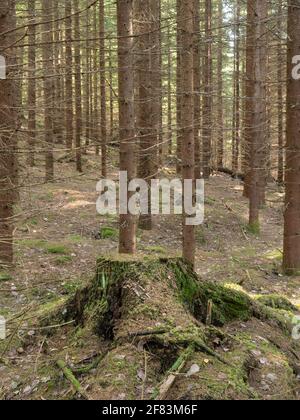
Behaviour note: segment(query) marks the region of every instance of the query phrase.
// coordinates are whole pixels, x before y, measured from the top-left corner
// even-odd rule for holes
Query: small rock
[[[266,380],[267,380],[273,383],[277,381],[278,381],[278,376],[275,374],[270,373],[266,375]]]
[[[188,377],[195,375],[195,374],[199,373],[200,369],[199,365],[195,364],[193,364],[189,370],[186,375]]]
[[[22,354],[24,353],[24,349],[21,347],[17,349],[17,353],[21,355]]]
[[[23,391],[23,394],[26,395],[30,395],[32,393],[32,389],[31,386],[27,386]]]

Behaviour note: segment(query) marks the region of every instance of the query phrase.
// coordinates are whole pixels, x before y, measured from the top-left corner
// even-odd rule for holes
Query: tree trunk
[[[135,177],[135,126],[134,103],[134,86],[133,63],[133,0],[118,0],[117,5],[118,46],[119,106],[120,153],[120,170],[127,172],[128,183]],[[120,234],[119,253],[131,254],[135,253],[136,247],[136,225],[135,216],[128,214],[120,214]],[[121,204],[127,209],[124,213],[128,213],[128,205],[127,201],[122,200]]]
[[[35,77],[36,65],[36,49],[34,45],[36,41],[36,29],[35,25],[36,1],[34,0],[28,0],[28,7],[29,21],[32,25],[28,27],[28,45],[29,43],[28,52],[28,104],[27,102],[28,110],[28,157],[27,162],[30,167],[35,166],[35,155],[36,127],[36,81]]]
[[[212,25],[212,0],[205,0],[205,33],[206,37],[205,44],[205,58],[204,81],[204,92],[203,115],[203,175],[204,179],[209,179],[211,172],[212,144]]]
[[[284,231],[284,258],[283,265],[285,270],[288,274],[292,274],[300,270],[300,174],[300,138],[299,134],[300,130],[300,110],[299,106],[300,98],[300,89],[299,70],[296,75],[294,70],[295,62],[294,56],[300,56],[300,0],[289,0],[288,5],[288,59],[287,82],[287,138],[285,179],[286,187],[285,224]]]
[[[85,148],[84,152],[86,152],[88,147],[90,143],[91,131],[90,101],[90,82],[91,74],[90,76],[91,64],[91,54],[89,37],[90,31],[89,24],[90,26],[90,13],[89,8],[86,12],[86,23],[85,21],[86,29],[85,35],[86,39],[86,43],[85,47],[86,49],[85,64]]]
[[[139,178],[147,180],[149,188],[151,184],[151,180],[155,175],[155,158],[157,139],[156,131],[152,124],[153,119],[152,112],[156,110],[152,108],[153,98],[155,94],[154,87],[154,79],[150,73],[152,69],[151,52],[152,43],[151,40],[152,18],[153,20],[150,2],[153,0],[136,0],[135,4],[136,10],[136,14],[138,41],[137,78],[138,87],[137,92],[138,99],[137,108],[137,127],[139,139],[139,157],[138,174]],[[149,199],[149,215],[140,215],[139,226],[145,230],[152,230],[152,221],[151,208]]]
[[[217,71],[218,77],[218,107],[217,111],[219,128],[218,131],[218,136],[217,157],[218,167],[223,167],[224,155],[224,146],[223,123],[223,63],[223,4],[222,0],[218,0],[218,5],[218,57]]]
[[[249,191],[251,179],[250,166],[250,152],[252,135],[253,119],[253,98],[254,94],[253,89],[254,85],[253,83],[254,61],[254,27],[253,23],[254,19],[254,9],[252,1],[248,0],[247,3],[247,23],[246,46],[246,59],[245,92],[246,94],[244,120],[244,141],[243,150],[244,154],[243,159],[243,168],[245,176],[244,191],[244,196],[249,198]]]
[[[1,35],[0,55],[5,58],[6,66],[6,80],[0,80],[1,91],[0,100],[0,204],[0,262],[1,266],[11,265],[13,261],[13,207],[17,197],[17,145],[18,116],[17,112],[18,100],[18,86],[15,80],[14,81],[16,60],[15,51],[12,46],[15,44],[15,32],[11,32],[6,35]],[[16,27],[15,0],[2,0],[0,6],[0,34],[13,30]]]
[[[194,180],[195,163],[194,148],[194,133],[193,126],[194,120],[193,107],[194,103],[193,84],[193,58],[194,48],[193,43],[194,39],[193,34],[194,11],[195,3],[188,0],[182,0],[180,10],[182,34],[182,62],[181,60],[182,70],[181,84],[184,94],[181,100],[181,105],[182,113],[181,118],[182,146],[182,174],[183,180]],[[195,227],[187,225],[185,219],[188,215],[184,215],[183,228],[183,255],[185,259],[194,265],[195,259]]]
[[[46,16],[46,21],[43,25],[42,42],[43,40],[43,59],[44,81],[44,128],[45,150],[45,178],[46,182],[54,180],[54,168],[53,145],[54,134],[53,132],[54,94],[53,64],[53,36],[51,19],[52,5],[52,0],[42,0],[42,10],[43,20]]]
[[[264,193],[266,180],[266,130],[267,126],[266,115],[266,80],[267,58],[266,32],[267,10],[267,0],[256,0],[254,4],[251,2],[254,12],[253,27],[254,25],[254,56],[253,79],[253,125],[251,128],[251,141],[250,156],[251,164],[249,197],[250,201],[249,224],[255,231],[259,231],[259,211]]]
[[[101,145],[102,167],[102,177],[105,178],[107,177],[107,130],[106,107],[106,79],[105,44],[105,11],[104,0],[100,0],[100,14],[99,18],[100,34],[100,73],[101,95]]]
[[[66,146],[69,151],[71,151],[73,147],[73,84],[72,67],[73,63],[72,52],[72,19],[70,15],[72,14],[72,0],[65,0],[65,12],[66,16],[65,23],[65,36],[66,40],[65,55],[65,75],[66,73],[65,80],[66,104]]]
[[[181,174],[182,164],[182,154],[181,156],[182,149],[181,145],[182,139],[182,134],[180,130],[181,124],[181,100],[182,96],[181,77],[181,71],[182,67],[181,65],[182,47],[181,20],[180,12],[181,8],[181,4],[182,0],[176,0],[177,20],[177,57],[176,62],[177,60],[176,75],[176,108],[177,116],[176,114],[177,124],[177,130],[176,134],[177,136],[176,140],[177,144],[177,163],[176,168],[177,174]]]
[[[201,179],[201,157],[200,138],[201,116],[201,102],[200,98],[201,86],[201,78],[200,71],[201,73],[200,62],[200,0],[194,0],[194,10],[195,14],[194,19],[194,42],[193,65],[193,79],[194,88],[193,86],[194,94],[194,136],[195,158],[195,179]]]
[[[81,54],[80,43],[76,41],[75,48],[75,94],[76,116],[76,137],[75,135],[76,143],[76,169],[78,172],[82,172],[81,145],[82,125],[82,106],[81,83]],[[78,12],[79,10],[79,0],[74,0],[74,13],[76,13],[74,18],[75,34],[75,39],[78,40],[80,39],[80,16]]]
[[[235,37],[235,65],[234,88],[235,95],[234,108],[234,123],[233,130],[234,134],[233,151],[233,155],[232,166],[233,172],[237,174],[239,170],[240,141],[240,22],[240,12],[241,12],[239,0],[237,0],[236,13],[235,18],[236,22]]]
[[[278,40],[277,55],[277,64],[278,68],[277,77],[277,97],[278,103],[277,107],[278,117],[278,167],[277,180],[279,184],[283,184],[284,180],[284,135],[283,128],[284,124],[283,113],[283,73],[283,58],[284,56],[281,39]],[[277,27],[281,38],[283,33],[282,16],[283,9],[282,4],[282,0],[279,0],[278,13]]]

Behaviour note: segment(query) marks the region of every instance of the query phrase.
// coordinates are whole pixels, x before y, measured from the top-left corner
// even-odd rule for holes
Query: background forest
[[[300,353],[297,323],[300,304],[300,110],[300,0],[2,0],[0,6],[0,53],[1,59],[0,104],[0,327],[5,324],[5,337],[0,337],[0,399],[299,399]],[[147,181],[164,178],[205,179],[205,220],[202,226],[186,226],[181,216],[98,215],[96,211],[96,185],[100,179],[118,180],[119,170],[127,171],[129,179],[141,178]]]

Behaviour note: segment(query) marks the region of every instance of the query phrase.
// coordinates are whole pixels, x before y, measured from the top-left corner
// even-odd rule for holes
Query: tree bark
[[[200,139],[201,117],[201,101],[200,97],[201,93],[201,78],[200,71],[201,73],[200,60],[200,0],[194,0],[194,41],[193,64],[193,79],[194,88],[193,86],[194,94],[194,136],[195,158],[195,179],[201,179],[201,156]]]
[[[28,26],[28,69],[29,67],[28,76],[28,104],[27,102],[28,110],[28,157],[27,162],[30,167],[35,166],[35,154],[36,130],[36,81],[35,77],[36,65],[36,49],[34,45],[36,41],[36,28],[35,24],[36,20],[35,16],[36,12],[36,0],[28,0],[28,7],[29,21],[32,25]]]
[[[287,82],[287,136],[286,159],[286,169],[285,173],[286,193],[284,223],[284,256],[283,265],[285,270],[288,274],[292,274],[300,270],[300,173],[300,138],[299,134],[300,130],[300,81],[294,73],[294,69],[295,63],[293,63],[294,57],[300,55],[300,0],[289,0],[288,5],[288,59]]]
[[[5,58],[6,66],[6,79],[0,81],[1,92],[0,99],[0,262],[1,266],[10,266],[13,262],[13,207],[17,197],[17,180],[18,176],[17,165],[17,144],[18,116],[17,110],[18,100],[18,86],[16,80],[14,80],[16,59],[15,52],[13,46],[15,42],[15,32],[12,32],[1,36],[0,55]],[[15,0],[2,0],[0,6],[0,34],[4,33],[14,29],[16,25],[15,4]]]
[[[102,177],[105,178],[107,177],[107,129],[106,106],[106,75],[105,52],[105,11],[104,0],[100,0],[100,13],[99,17],[100,35],[100,66],[101,104],[101,146],[102,168]]]
[[[117,5],[118,48],[118,60],[119,100],[119,119],[120,141],[120,170],[127,172],[128,183],[135,177],[135,126],[134,103],[133,47],[133,0],[118,0]],[[120,230],[119,253],[132,254],[136,252],[136,222],[135,217],[127,212],[129,214],[120,214]],[[121,203],[127,207],[129,203]]]
[[[182,0],[180,10],[182,34],[182,59],[181,63],[182,67],[181,73],[182,75],[181,80],[183,95],[182,94],[181,105],[182,113],[181,118],[182,146],[182,174],[183,180],[194,180],[195,163],[194,142],[194,133],[193,126],[194,120],[193,107],[194,103],[193,84],[193,59],[194,47],[193,43],[194,15],[195,2],[188,0]],[[195,227],[186,225],[186,219],[187,215],[184,215],[183,226],[183,257],[193,265],[195,260]],[[186,194],[185,189],[183,194]]]
[[[43,60],[44,82],[44,130],[45,152],[45,178],[46,182],[54,180],[54,165],[53,146],[54,134],[53,130],[54,96],[53,62],[53,36],[51,19],[52,5],[52,0],[42,0],[42,10],[43,20],[46,16],[46,23],[43,24],[43,29],[42,40],[44,45],[43,48]]]
[[[76,134],[75,138],[76,144],[76,170],[81,173],[82,171],[81,145],[82,125],[82,106],[81,83],[81,52],[80,43],[76,42],[74,51],[75,53],[75,95],[76,117]],[[74,18],[75,36],[76,40],[80,39],[80,16],[78,12],[79,10],[79,0],[74,0],[74,13],[76,13]]]
[[[205,34],[206,38],[205,43],[205,57],[204,80],[204,91],[203,114],[203,175],[204,179],[209,179],[211,172],[212,144],[212,25],[212,0],[205,0]]]
[[[255,231],[259,231],[259,210],[261,205],[266,183],[266,147],[267,149],[266,138],[267,118],[266,111],[266,81],[267,59],[266,27],[267,15],[267,0],[256,0],[252,6],[254,9],[254,18],[253,22],[254,30],[254,50],[253,85],[253,125],[251,128],[251,141],[250,156],[251,164],[249,194],[250,203],[249,220],[249,224]]]
[[[66,107],[66,146],[69,151],[71,151],[73,147],[73,83],[72,68],[73,64],[72,49],[72,17],[70,16],[72,13],[72,0],[65,0],[65,13],[67,17],[65,20],[65,36],[66,40],[65,55],[65,63],[66,67],[65,69],[66,77],[65,75]]]

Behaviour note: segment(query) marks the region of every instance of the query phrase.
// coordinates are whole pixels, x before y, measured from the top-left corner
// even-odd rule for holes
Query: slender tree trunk
[[[245,103],[244,126],[244,145],[243,149],[244,153],[243,160],[243,165],[245,178],[244,185],[244,196],[249,198],[249,191],[251,180],[251,172],[250,153],[252,136],[253,118],[253,107],[254,85],[253,77],[254,71],[254,24],[253,26],[254,18],[254,10],[253,1],[247,0],[247,23],[246,46],[246,59],[245,90],[246,98]]]
[[[110,107],[110,137],[111,141],[113,140],[114,136],[114,101],[113,80],[113,59],[112,42],[110,38],[109,40],[109,77],[110,93],[109,97]]]
[[[80,43],[76,41],[75,48],[75,94],[76,116],[76,137],[75,135],[76,143],[76,169],[78,172],[82,172],[81,145],[82,125],[82,106],[81,83],[81,52]],[[74,13],[76,13],[74,18],[75,34],[75,39],[78,40],[80,39],[80,16],[78,12],[79,10],[79,0],[74,0]]]
[[[205,0],[205,22],[206,46],[205,51],[204,88],[203,120],[203,175],[204,179],[209,179],[211,172],[212,144],[212,25],[212,0]]]
[[[182,57],[182,43],[181,22],[181,18],[180,13],[182,0],[176,0],[177,20],[177,57],[176,80],[176,101],[177,99],[176,107],[177,113],[176,117],[177,121],[177,140],[176,138],[177,146],[177,163],[176,168],[177,174],[181,174],[182,164],[182,149],[181,145],[182,141],[182,134],[180,129],[181,125],[181,100],[182,96],[181,77],[181,73],[182,67],[181,63]]]
[[[300,270],[300,172],[300,138],[299,134],[300,130],[300,110],[299,106],[300,98],[300,88],[299,71],[295,75],[295,56],[300,56],[300,0],[288,0],[288,59],[287,82],[287,138],[285,179],[286,189],[284,239],[284,255],[283,264],[285,271],[289,274],[294,274]]]
[[[105,11],[104,0],[100,0],[100,14],[99,18],[100,34],[100,73],[101,95],[101,145],[102,167],[102,175],[105,179],[107,176],[107,129],[106,106],[106,73],[105,50]]]
[[[6,35],[1,35],[0,55],[5,58],[6,66],[6,80],[0,80],[1,91],[0,98],[0,265],[4,267],[13,264],[13,207],[17,197],[17,180],[18,176],[17,165],[17,141],[18,119],[17,107],[18,101],[18,86],[14,79],[15,75],[15,68],[16,60],[15,51],[12,46],[15,44],[15,32],[11,32]],[[2,0],[0,4],[0,34],[13,30],[16,27],[15,0]]]
[[[283,73],[283,58],[284,56],[281,41],[282,39],[278,40],[277,55],[277,64],[278,68],[277,75],[277,89],[278,105],[277,109],[278,117],[278,170],[277,179],[279,184],[283,184],[284,180],[284,136],[283,127],[284,123],[283,114]],[[279,0],[278,13],[277,27],[281,38],[283,33],[282,16],[283,9],[282,6],[282,0]]]
[[[43,32],[42,36],[43,46],[43,59],[44,81],[44,125],[45,157],[45,177],[46,181],[52,181],[54,178],[54,165],[53,146],[54,134],[53,130],[54,96],[53,62],[53,35],[51,19],[52,5],[52,0],[42,0],[42,10],[43,20],[46,16],[46,23],[43,24]]]
[[[153,119],[152,113],[153,111],[152,104],[155,93],[154,88],[154,78],[150,75],[152,63],[151,58],[152,55],[151,48],[153,44],[151,41],[152,34],[150,34],[153,27],[152,23],[153,17],[150,2],[153,0],[136,0],[135,4],[136,8],[137,33],[139,37],[137,68],[137,83],[138,87],[137,92],[138,99],[137,110],[137,127],[139,139],[139,157],[138,174],[139,178],[147,180],[149,187],[155,174],[155,169],[153,157],[156,152],[157,134],[155,129],[152,125]],[[150,201],[149,199],[149,214],[140,216],[139,227],[145,230],[152,230],[152,220]]]
[[[194,0],[194,10],[195,14],[194,19],[194,42],[193,65],[193,79],[194,88],[193,86],[194,94],[194,136],[195,158],[195,179],[201,179],[201,157],[200,138],[201,116],[201,110],[200,93],[201,89],[200,60],[200,0]]]
[[[95,152],[97,156],[100,154],[101,140],[101,100],[99,94],[99,83],[100,77],[98,77],[98,71],[100,74],[101,70],[99,67],[99,60],[100,54],[98,54],[98,46],[99,44],[95,42],[91,45],[93,45],[93,54],[91,74],[91,108],[92,106],[91,114],[92,120],[91,124],[93,132],[93,138],[95,146]],[[95,40],[99,35],[98,18],[97,7],[94,7],[93,12],[93,36]],[[101,85],[100,87],[100,93],[101,91]]]
[[[224,145],[223,122],[223,0],[218,0],[218,52],[217,51],[218,59],[217,63],[218,85],[218,107],[217,112],[218,118],[218,122],[219,127],[218,132],[217,161],[218,168],[223,168],[224,152]]]
[[[173,77],[172,68],[172,56],[171,43],[170,38],[171,40],[171,33],[169,25],[168,28],[168,80],[168,99],[167,97],[168,105],[168,154],[172,156],[173,150],[173,136],[172,121],[173,117],[172,110],[172,75]]]
[[[193,62],[194,48],[193,43],[194,13],[195,3],[188,0],[182,0],[181,4],[180,15],[182,18],[181,22],[182,32],[182,48],[183,46],[181,66],[182,64],[182,76],[181,81],[184,94],[181,100],[182,111],[181,120],[182,125],[181,129],[182,133],[182,174],[183,180],[194,180],[195,165],[194,142],[194,133],[193,126],[194,120],[193,107],[194,103],[193,84]],[[184,258],[194,265],[195,259],[195,227],[187,225],[185,218],[189,216],[184,215],[183,228],[183,254]],[[184,189],[184,195],[187,193]]]
[[[235,85],[234,89],[235,93],[234,120],[234,138],[233,157],[232,168],[234,174],[237,174],[239,169],[240,142],[240,23],[239,25],[240,17],[240,12],[241,12],[239,0],[237,0],[236,13],[236,18],[235,16],[236,24],[236,29],[235,33],[236,37],[235,48]]]
[[[53,0],[54,22],[54,44],[53,48],[54,56],[55,82],[54,80],[55,90],[54,89],[55,98],[55,107],[53,111],[54,113],[54,132],[55,142],[58,144],[63,144],[64,139],[63,132],[64,128],[64,124],[62,104],[62,78],[60,74],[62,69],[61,68],[61,62],[60,58],[61,52],[61,40],[60,21],[58,20],[60,17],[60,0]]]
[[[119,88],[119,119],[120,141],[120,170],[127,172],[128,183],[135,177],[135,125],[134,102],[133,47],[133,0],[118,0],[117,5],[118,46]],[[120,234],[119,253],[132,254],[136,252],[136,223],[135,216],[128,214],[120,214]],[[127,201],[121,200],[123,206],[128,207]]]
[[[65,13],[67,17],[65,20],[65,36],[66,40],[65,55],[66,68],[65,69],[66,76],[65,76],[66,108],[66,146],[69,151],[71,151],[73,147],[73,83],[72,68],[73,64],[72,49],[72,17],[70,16],[72,13],[72,0],[65,0]]]
[[[91,54],[89,37],[90,35],[90,12],[88,9],[86,12],[86,23],[85,21],[86,29],[85,35],[86,39],[86,46],[85,69],[85,73],[86,71],[85,78],[85,139],[86,137],[85,144],[86,150],[90,143],[91,133],[91,129],[90,100],[90,81],[91,75],[90,77],[91,63]]]
[[[250,203],[249,224],[255,231],[259,231],[259,212],[265,187],[266,175],[266,130],[267,126],[266,115],[266,81],[267,59],[266,31],[267,9],[267,0],[256,0],[252,6],[255,10],[253,23],[254,27],[254,62],[253,81],[254,85],[253,106],[253,125],[251,131],[252,137],[250,153],[251,153],[251,178],[249,194]]]
[[[28,69],[29,67],[28,76],[28,138],[28,148],[29,146],[27,164],[32,167],[35,166],[35,153],[36,131],[36,81],[35,77],[36,67],[36,48],[34,45],[36,41],[36,28],[35,24],[36,20],[35,16],[36,12],[36,0],[28,0],[28,7],[29,21],[32,25],[28,26]]]

